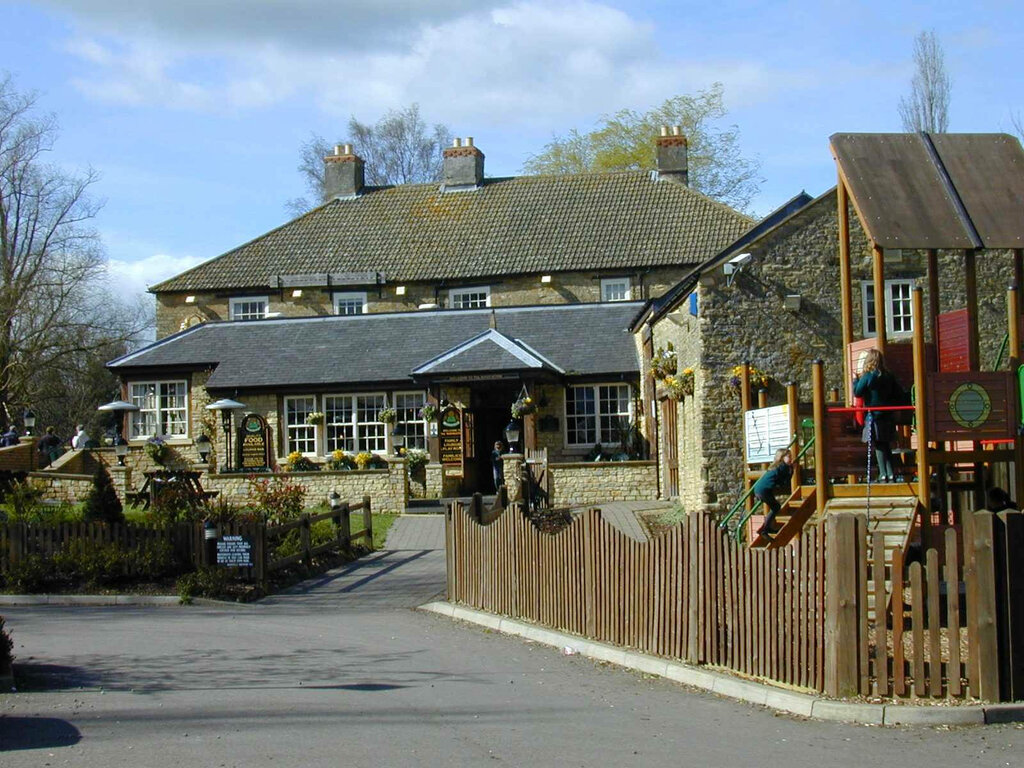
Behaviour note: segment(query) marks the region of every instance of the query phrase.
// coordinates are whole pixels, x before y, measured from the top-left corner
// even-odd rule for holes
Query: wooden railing
[[[449,560],[448,599],[488,611],[518,617],[584,636],[690,662],[710,664],[812,690],[821,690],[823,683],[824,538],[818,530],[805,535],[796,546],[767,551],[740,549],[707,516],[694,516],[650,542],[635,542],[602,520],[599,510],[588,510],[555,535],[543,534],[529,522],[518,503],[483,526],[469,510],[456,502],[449,510],[447,530]]]
[[[636,542],[603,521],[599,510],[588,510],[554,535],[536,529],[517,502],[496,515],[456,503],[449,508],[447,524],[448,596],[451,601],[595,639],[693,663],[714,665],[758,678],[838,697],[864,695],[888,697],[921,696],[998,701],[1024,698],[1024,557],[1024,513],[976,513],[960,546],[955,529],[945,532],[943,551],[930,550],[909,566],[901,548],[887,568],[880,533],[869,563],[865,516],[861,513],[833,513],[788,545],[763,551],[739,547],[708,516],[692,515],[651,542]]]
[[[316,515],[303,514],[300,518],[283,524],[265,527],[262,533],[263,542],[260,548],[263,554],[263,571],[255,574],[256,579],[262,579],[266,574],[300,562],[309,565],[314,556],[332,551],[346,552],[354,541],[362,539],[368,547],[372,547],[372,518],[370,497],[364,496],[362,502],[358,504],[343,503],[328,512]],[[270,543],[285,536],[291,531],[296,529],[300,531],[300,551],[293,555],[272,560],[267,553],[270,549]],[[311,528],[314,523],[331,519],[335,525],[335,538],[328,542],[315,546],[311,545]],[[353,535],[351,531],[351,517],[353,512],[362,512],[363,529]]]

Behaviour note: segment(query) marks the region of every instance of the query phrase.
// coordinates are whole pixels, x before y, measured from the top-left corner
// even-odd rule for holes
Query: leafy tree
[[[362,123],[352,116],[347,124],[350,138],[334,144],[352,144],[355,152],[365,161],[365,178],[368,185],[379,186],[440,181],[443,167],[443,149],[451,143],[451,131],[440,123],[428,128],[421,116],[416,103],[402,109],[389,111],[374,125]],[[288,201],[287,207],[292,214],[298,215],[326,201],[323,157],[331,153],[332,145],[314,133],[300,148],[300,162],[298,168],[306,183],[309,196]]]
[[[111,478],[106,468],[100,463],[93,477],[93,486],[83,505],[83,517],[88,522],[124,523],[123,508],[114,488]]]
[[[911,132],[923,131],[940,133],[947,132],[951,82],[945,69],[944,52],[933,31],[920,32],[915,40],[913,56],[916,68],[911,84],[911,93],[908,99],[901,97],[898,109],[904,131]]]
[[[78,176],[45,162],[57,134],[54,117],[34,115],[35,95],[17,92],[9,75],[0,76],[0,426],[12,422],[23,406],[32,403],[45,391],[48,376],[56,371],[82,371],[90,361],[109,352],[111,344],[124,344],[134,339],[150,322],[142,304],[126,306],[112,296],[106,283],[106,262],[97,233],[89,224],[100,207],[87,193],[99,176],[91,169]]]
[[[723,85],[715,82],[709,89],[694,94],[674,96],[659,106],[644,112],[625,109],[603,118],[594,130],[586,134],[572,128],[565,137],[555,136],[539,154],[531,156],[523,166],[525,173],[555,174],[654,169],[656,164],[654,139],[663,125],[680,125],[688,143],[689,181],[693,188],[715,199],[741,209],[746,208],[758,189],[758,162],[742,156],[739,145],[739,132],[736,126],[720,127],[715,123],[727,115],[723,100]]]

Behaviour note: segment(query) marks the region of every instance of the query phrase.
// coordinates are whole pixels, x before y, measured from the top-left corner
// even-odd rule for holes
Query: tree
[[[401,109],[389,111],[373,126],[359,122],[353,115],[347,124],[350,138],[335,144],[352,144],[355,152],[365,161],[365,178],[368,185],[379,186],[440,181],[443,167],[443,149],[451,143],[451,131],[445,126],[438,123],[428,129],[420,114],[418,103]],[[298,215],[326,201],[323,157],[331,153],[332,145],[314,133],[301,147],[298,170],[305,180],[309,196],[289,201],[287,206],[294,215]]]
[[[913,55],[916,70],[911,82],[911,93],[908,99],[901,97],[898,109],[904,131],[911,132],[921,131],[941,133],[947,132],[951,82],[945,68],[943,50],[933,31],[924,31],[915,38]]]
[[[565,137],[556,136],[539,154],[531,156],[523,166],[525,173],[584,173],[627,170],[648,170],[656,167],[654,139],[662,125],[680,125],[687,139],[690,186],[708,196],[740,209],[746,208],[758,189],[758,162],[742,156],[739,145],[739,132],[736,126],[720,127],[715,123],[727,114],[723,101],[723,85],[715,82],[710,89],[691,95],[679,95],[644,113],[625,109],[603,118],[593,131],[584,134],[573,128]]]
[[[94,473],[93,486],[83,505],[83,519],[87,522],[124,523],[123,508],[114,488],[111,478],[105,466],[101,462]]]
[[[84,372],[115,345],[132,342],[150,321],[141,301],[130,307],[113,297],[106,283],[106,261],[97,233],[89,224],[100,208],[88,192],[99,176],[91,169],[77,176],[44,161],[56,138],[56,120],[51,116],[35,116],[35,94],[17,92],[9,75],[0,77],[0,425],[10,424],[25,405],[34,404],[56,372]],[[52,394],[58,403],[63,395],[59,388]]]

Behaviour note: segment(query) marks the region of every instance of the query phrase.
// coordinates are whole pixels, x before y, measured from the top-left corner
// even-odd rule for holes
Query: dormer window
[[[333,306],[334,314],[339,315],[347,315],[364,314],[368,312],[367,292],[337,292],[333,294]]]
[[[229,302],[229,320],[247,320],[262,319],[267,317],[269,304],[269,300],[267,296],[248,296],[231,298]]]
[[[631,285],[629,277],[617,277],[615,278],[605,278],[601,280],[601,300],[605,302],[628,301],[631,299]]]
[[[457,288],[449,290],[449,299],[450,307],[454,309],[466,309],[485,308],[491,306],[489,285],[467,288]]]

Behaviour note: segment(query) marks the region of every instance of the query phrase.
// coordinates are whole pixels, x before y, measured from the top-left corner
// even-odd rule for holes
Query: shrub
[[[55,577],[53,562],[39,555],[30,554],[21,558],[17,564],[11,564],[4,575],[4,586],[9,591],[23,593],[34,593],[43,591],[47,584],[53,581]]]
[[[170,448],[161,437],[152,437],[145,444],[144,448],[145,454],[158,465],[163,466],[170,457]]]
[[[149,512],[151,518],[160,523],[169,523],[194,520],[197,516],[197,510],[201,508],[191,491],[183,482],[167,482],[160,485],[153,494],[153,499]]]
[[[28,479],[13,483],[7,497],[7,501],[10,506],[9,522],[40,522],[42,518],[43,508],[41,503],[43,494],[43,490]]]
[[[255,501],[256,510],[265,522],[279,524],[298,517],[302,512],[304,506],[306,491],[302,486],[291,482],[283,475],[275,475],[270,478],[249,477],[250,495]]]
[[[4,616],[0,616],[0,675],[10,675],[14,657],[13,655],[13,641],[5,628]]]
[[[212,566],[203,566],[193,572],[186,574],[178,579],[176,583],[176,589],[182,603],[190,603],[194,598],[199,597],[215,598],[224,596],[229,594],[233,585],[233,578],[229,569]]]
[[[406,456],[408,463],[408,469],[410,476],[419,476],[423,471],[429,460],[429,453],[426,451],[414,449],[407,451]]]
[[[175,571],[173,551],[170,542],[161,540],[145,542],[132,549],[125,550],[113,543],[100,543],[85,539],[76,539],[67,543],[52,559],[57,578],[75,585],[107,585],[121,581],[128,577],[146,580],[158,579]]]
[[[298,451],[294,451],[287,456],[286,463],[286,470],[294,472],[315,471],[319,470],[319,466],[310,459]]]
[[[86,521],[99,521],[109,523],[124,523],[123,508],[114,488],[111,478],[106,468],[101,463],[97,468],[93,478],[93,486],[84,503],[83,516]]]

